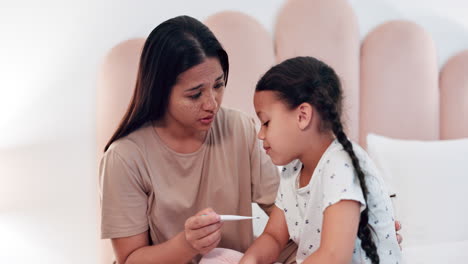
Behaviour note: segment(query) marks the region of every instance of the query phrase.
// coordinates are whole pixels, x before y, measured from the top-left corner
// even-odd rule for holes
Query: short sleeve
[[[349,156],[344,151],[340,151],[334,153],[324,160],[323,169],[322,167],[323,173],[321,179],[321,185],[323,191],[322,198],[322,213],[330,206],[343,200],[353,200],[359,202],[361,205],[360,211],[362,212],[366,207],[366,205],[360,183]]]
[[[251,132],[253,135],[253,144],[251,154],[251,166],[252,188],[252,201],[258,204],[268,215],[270,214],[274,204],[280,180],[278,167],[274,165],[261,146],[261,141],[257,139],[254,125],[252,120]]]
[[[102,239],[109,238],[125,237],[139,234],[148,230],[147,207],[147,195],[144,189],[142,178],[138,173],[138,169],[130,165],[135,163],[124,158],[114,149],[109,149],[105,154],[100,163],[100,176],[101,206],[102,217],[101,222],[101,235]]]

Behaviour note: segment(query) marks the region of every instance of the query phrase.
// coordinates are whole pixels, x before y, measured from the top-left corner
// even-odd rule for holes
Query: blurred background
[[[2,0],[0,4],[0,243],[0,263],[98,263],[99,256],[97,167],[96,156],[96,86],[100,67],[106,54],[116,45],[128,39],[146,37],[153,28],[168,18],[184,14],[192,16],[202,21],[214,13],[227,10],[240,11],[253,17],[273,34],[276,15],[285,1],[281,0],[193,1],[132,1],[128,0],[96,1],[19,0],[14,2]],[[439,68],[451,56],[468,47],[468,1],[454,0],[349,0],[357,16],[362,37],[381,23],[393,19],[405,19],[417,22],[432,35],[437,47]]]

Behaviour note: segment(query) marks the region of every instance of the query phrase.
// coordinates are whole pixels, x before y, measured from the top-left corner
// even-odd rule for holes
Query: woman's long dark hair
[[[285,61],[273,67],[261,78],[256,87],[256,91],[274,91],[282,101],[284,101],[292,110],[303,103],[310,103],[318,112],[322,121],[322,130],[331,130],[344,149],[349,155],[360,182],[365,201],[367,202],[368,189],[366,183],[365,177],[353,148],[352,144],[348,139],[344,131],[341,119],[342,107],[342,90],[340,81],[334,70],[320,60],[310,57],[297,57]],[[368,207],[361,213],[358,231],[358,236],[361,241],[361,246],[373,263],[379,264],[379,259],[376,246],[371,234],[371,227],[368,223]]]
[[[229,68],[228,55],[209,28],[199,21],[189,16],[180,16],[168,20],[157,26],[149,35],[142,50],[134,93],[129,106],[117,129],[106,145],[104,151],[106,151],[113,142],[127,135],[141,127],[145,122],[159,120],[164,117],[167,109],[170,94],[178,76],[190,68],[201,63],[208,57],[218,58],[224,73],[224,80],[227,84]]]

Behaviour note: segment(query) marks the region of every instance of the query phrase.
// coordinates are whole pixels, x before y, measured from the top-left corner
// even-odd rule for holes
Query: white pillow
[[[468,240],[468,139],[431,141],[401,140],[370,134],[367,138],[368,152],[380,170],[391,191],[396,192],[395,206],[396,218],[402,222],[403,227],[402,234],[408,246],[417,246],[434,243]]]
[[[454,242],[448,242],[438,243],[427,245],[418,246],[410,247],[404,246],[402,253],[405,263],[412,264],[456,264],[467,263],[468,257],[468,241],[458,241]]]

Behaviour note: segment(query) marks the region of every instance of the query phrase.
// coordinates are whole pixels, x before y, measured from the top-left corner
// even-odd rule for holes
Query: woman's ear
[[[314,109],[312,107],[309,103],[303,103],[297,107],[297,115],[298,127],[302,130],[304,130],[311,125],[312,118],[314,113]]]

